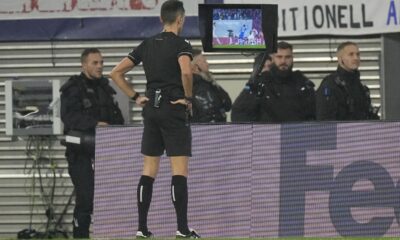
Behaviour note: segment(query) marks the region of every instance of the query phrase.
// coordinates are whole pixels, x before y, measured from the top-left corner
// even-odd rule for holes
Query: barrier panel
[[[400,122],[371,122],[341,123],[325,122],[327,123],[278,124],[254,125],[250,124],[192,125],[193,156],[190,160],[188,217],[190,226],[194,227],[204,237],[278,237],[289,236],[322,237],[347,236],[400,236]],[[136,189],[142,168],[142,156],[140,152],[140,143],[143,130],[141,126],[97,128],[96,142],[94,222],[93,229],[95,238],[133,238],[137,229]],[[169,161],[163,155],[159,174],[154,184],[153,197],[148,219],[149,228],[156,237],[173,237],[176,230],[176,218],[170,194],[171,173]]]

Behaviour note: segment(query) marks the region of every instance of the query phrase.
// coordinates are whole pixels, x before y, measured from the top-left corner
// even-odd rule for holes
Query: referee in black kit
[[[147,238],[152,237],[152,233],[147,228],[147,217],[152,195],[153,184],[159,168],[160,157],[166,150],[166,155],[170,157],[172,171],[171,196],[176,211],[178,228],[176,234],[176,238],[200,238],[196,231],[188,228],[187,219],[188,190],[187,186],[188,166],[189,156],[191,156],[191,131],[188,119],[188,115],[192,107],[192,74],[191,70],[192,50],[190,43],[179,35],[183,27],[185,16],[185,11],[182,2],[177,0],[168,0],[161,6],[161,20],[163,24],[163,32],[145,40],[116,66],[111,73],[111,77],[121,89],[128,96],[139,105],[143,107],[144,128],[141,151],[144,156],[143,172],[137,188],[137,201],[139,217],[139,225],[136,238]],[[147,80],[146,91],[146,96],[140,96],[125,79],[125,74],[142,62]]]

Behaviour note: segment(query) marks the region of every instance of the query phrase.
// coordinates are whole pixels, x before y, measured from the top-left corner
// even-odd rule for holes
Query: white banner
[[[161,5],[167,0],[0,0],[0,20],[11,19],[35,19],[39,18],[43,19],[50,18],[73,18],[96,17],[125,17],[148,16],[159,16]],[[194,0],[192,1],[184,1],[184,6],[186,11],[186,15],[191,16],[197,16],[198,12],[198,4],[205,2],[202,0]]]
[[[230,3],[255,4],[259,3],[264,4],[278,4],[279,26],[279,37],[314,35],[358,35],[400,32],[400,0],[337,0],[333,1],[323,0],[224,0],[226,4]],[[25,19],[77,18],[94,17],[125,17],[148,16],[159,16],[161,5],[167,0],[0,0],[0,20]],[[187,16],[198,16],[198,3],[204,3],[204,0],[183,0]]]
[[[279,37],[292,36],[317,35],[358,35],[387,33],[400,31],[400,0],[337,0],[333,1],[323,0],[225,0],[224,3],[237,3],[248,4],[252,3],[263,4],[278,4],[279,26]]]

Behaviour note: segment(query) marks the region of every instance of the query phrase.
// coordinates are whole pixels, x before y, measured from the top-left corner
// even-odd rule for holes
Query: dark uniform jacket
[[[266,73],[265,75],[261,75],[261,83],[262,93],[260,93],[260,122],[285,122],[302,121],[315,120],[315,97],[314,84],[299,71],[289,72],[288,76],[282,76],[276,68],[277,67],[272,67],[270,72]]]
[[[260,121],[260,108],[259,99],[257,95],[256,88],[253,84],[249,81],[245,86],[238,96],[235,100],[232,106],[231,117],[232,122],[256,122]]]
[[[89,135],[94,136],[96,126],[99,121],[106,122],[109,124],[123,124],[124,120],[118,105],[114,100],[113,95],[117,93],[115,91],[109,84],[109,80],[104,77],[98,80],[90,80],[82,73],[79,75],[72,76],[60,89],[61,95],[61,118],[64,124],[64,133],[66,134],[72,131],[80,132],[85,135]],[[67,153],[73,150],[67,145]]]
[[[359,71],[348,72],[339,66],[338,70],[324,78],[317,92],[317,120],[355,120],[378,119],[377,115],[373,113],[370,96],[369,95],[369,89],[361,83]]]
[[[193,115],[192,122],[226,122],[226,112],[231,111],[231,100],[228,94],[221,86],[217,85],[205,80],[198,74],[193,74]]]
[[[232,121],[277,122],[307,121],[315,119],[315,97],[314,84],[299,71],[291,72],[286,76],[282,76],[274,66],[270,72],[265,72],[258,76],[253,85],[248,85],[240,94],[233,104],[232,115]]]

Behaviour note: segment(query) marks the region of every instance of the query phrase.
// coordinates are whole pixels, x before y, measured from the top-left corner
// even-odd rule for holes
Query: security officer
[[[315,99],[314,84],[299,71],[292,71],[293,63],[293,49],[292,45],[286,42],[278,42],[277,52],[272,55],[272,63],[270,71],[264,72],[255,79],[255,91],[257,95],[259,103],[259,122],[276,122],[276,123],[300,121],[306,121],[315,119]]]
[[[170,160],[172,169],[171,196],[175,208],[177,219],[177,225],[176,238],[197,238],[201,237],[193,230],[188,227],[187,214],[188,194],[187,181],[189,156],[191,156],[191,132],[186,113],[192,109],[192,73],[191,69],[192,49],[190,43],[179,35],[183,28],[185,12],[182,2],[177,0],[166,0],[161,7],[161,20],[164,28],[162,32],[145,40],[115,67],[110,74],[112,78],[125,94],[135,101],[138,105],[143,106],[144,127],[141,152],[144,156],[143,172],[137,188],[137,198],[139,221],[139,225],[136,238],[150,238],[153,234],[148,230],[147,217],[152,195],[153,184],[159,168],[160,157],[165,151]],[[143,61],[143,66],[147,80],[146,91],[146,96],[142,96],[132,88],[125,78],[125,74]]]
[[[317,92],[317,120],[356,120],[379,119],[375,109],[371,105],[369,89],[360,82],[360,73],[358,69],[360,65],[360,52],[357,44],[349,41],[343,43],[338,46],[337,51],[338,66],[336,71],[324,78]]]
[[[216,82],[209,70],[209,66],[207,60],[200,50],[196,49],[193,49],[193,59],[192,63],[193,79],[193,113],[192,122],[204,123],[211,122],[226,122],[226,112],[230,111],[232,103],[228,93]]]
[[[266,72],[270,71],[270,68],[272,64],[272,60],[270,56],[271,55],[263,56],[268,53],[262,52],[255,57],[253,65],[253,72],[249,80],[246,84],[244,88],[239,95],[235,100],[232,106],[231,118],[232,122],[256,122],[260,121],[260,108],[259,97],[257,94],[257,83],[255,83],[260,76]],[[261,70],[258,69],[260,66]]]
[[[72,136],[80,139],[80,144],[73,143],[66,139],[66,155],[69,166],[69,173],[76,192],[73,226],[73,238],[89,238],[89,230],[93,208],[94,180],[94,170],[92,166],[94,158],[94,136],[96,126],[105,126],[109,124],[123,124],[124,122],[121,112],[118,106],[114,101],[113,96],[116,92],[109,84],[109,80],[102,75],[103,69],[103,59],[100,51],[95,48],[84,49],[81,55],[81,62],[82,70],[81,74],[70,77],[68,81],[61,87],[61,118],[64,124],[64,133],[68,136]]]

